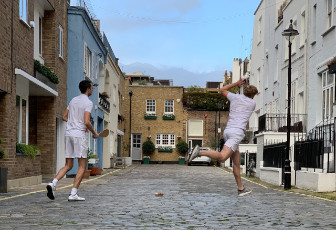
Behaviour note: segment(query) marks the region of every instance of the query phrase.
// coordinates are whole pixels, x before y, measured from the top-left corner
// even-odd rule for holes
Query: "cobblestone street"
[[[134,165],[123,170],[113,171],[100,178],[91,177],[92,181],[84,180],[79,190],[79,195],[86,198],[86,202],[68,202],[67,199],[71,186],[72,179],[66,178],[58,184],[55,201],[49,200],[43,190],[46,184],[38,186],[12,191],[6,194],[0,194],[0,229],[7,229],[166,229],[308,229],[336,229],[335,213],[336,209],[336,202],[330,201],[279,191],[275,191],[244,180],[244,184],[254,190],[251,194],[243,197],[238,197],[234,176],[216,167],[198,166],[166,165]],[[164,193],[162,197],[155,196],[156,193]],[[17,195],[30,193],[21,197]]]

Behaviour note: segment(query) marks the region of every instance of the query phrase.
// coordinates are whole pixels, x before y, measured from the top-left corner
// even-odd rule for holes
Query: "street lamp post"
[[[130,107],[129,122],[129,157],[131,157],[131,134],[132,136],[131,129],[131,118],[132,116],[131,111],[132,97],[133,93],[132,89],[129,90],[130,102]]]
[[[296,35],[300,34],[297,30],[293,29],[292,20],[290,20],[290,23],[289,28],[283,31],[282,34],[288,41],[289,52],[288,57],[288,97],[287,118],[287,135],[286,154],[286,158],[284,166],[285,176],[284,185],[284,189],[290,189],[291,187],[291,170],[289,157],[290,155],[290,133],[291,117],[290,113],[291,99],[291,54],[292,42]]]

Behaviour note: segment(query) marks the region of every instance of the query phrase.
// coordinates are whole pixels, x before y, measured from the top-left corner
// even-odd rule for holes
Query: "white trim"
[[[54,90],[42,82],[38,80],[24,71],[20,69],[16,68],[15,69],[15,73],[16,75],[20,75],[24,77],[35,84],[49,92],[55,96],[58,96],[58,92]]]
[[[63,58],[63,50],[64,52],[63,41],[64,40],[63,31],[64,31],[62,26],[60,24],[59,27],[59,57]]]

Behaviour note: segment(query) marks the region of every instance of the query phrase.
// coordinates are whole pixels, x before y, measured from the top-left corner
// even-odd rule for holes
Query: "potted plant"
[[[153,142],[150,140],[148,140],[144,142],[142,148],[144,154],[145,154],[143,162],[145,164],[149,164],[150,156],[155,150],[155,146]]]
[[[90,175],[93,176],[97,175],[101,175],[102,170],[101,169],[97,164],[98,164],[99,160],[98,156],[93,153],[92,150],[88,149],[87,160],[88,158],[88,168],[90,171]]]
[[[336,72],[336,56],[334,57],[332,57],[334,58],[330,60],[327,64],[329,70],[329,74],[335,74]]]
[[[25,155],[29,156],[32,160],[35,160],[36,156],[39,155],[40,155],[40,148],[38,146],[32,145],[28,145],[20,143],[16,143],[16,153],[19,155]]]
[[[177,151],[182,155],[180,156],[179,157],[179,164],[182,165],[185,163],[185,157],[184,157],[185,155],[188,151],[188,144],[184,141],[178,141],[180,142],[176,145]]]

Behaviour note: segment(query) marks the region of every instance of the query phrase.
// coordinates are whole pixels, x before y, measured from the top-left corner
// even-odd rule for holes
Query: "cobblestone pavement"
[[[39,187],[31,187],[13,191],[6,194],[0,194],[0,229],[7,229],[336,229],[336,202],[323,200],[305,196],[269,189],[244,181],[245,185],[254,190],[250,195],[238,198],[235,181],[232,175],[218,168],[205,166],[163,165],[134,165],[127,168],[104,176],[90,181],[86,180],[80,187],[79,194],[86,198],[85,202],[67,202],[68,193],[71,189],[71,180],[67,178],[59,182],[56,193],[56,200],[52,201],[47,198],[44,184]],[[4,200],[5,198],[28,192],[31,194]],[[155,196],[156,193],[164,193],[162,197]],[[64,188],[66,184],[70,185]]]

